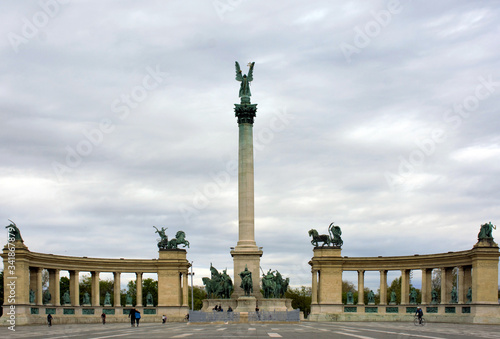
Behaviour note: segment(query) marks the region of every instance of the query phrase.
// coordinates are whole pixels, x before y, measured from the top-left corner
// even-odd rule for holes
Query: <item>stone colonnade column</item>
[[[364,275],[365,271],[363,270],[358,270],[358,305],[364,305]]]
[[[36,282],[36,304],[38,305],[42,305],[43,303],[43,291],[42,272],[42,268],[35,268]],[[54,304],[54,300],[52,298],[49,303]],[[54,296],[51,297],[54,298]]]
[[[465,278],[464,274],[464,270],[463,266],[459,266],[457,274],[458,278],[458,286],[457,290],[458,302],[459,304],[463,304],[465,303],[466,289],[464,282]]]
[[[441,304],[445,304],[450,302],[451,298],[452,283],[452,272],[453,268],[445,267],[441,269]]]
[[[49,291],[52,297],[52,304],[56,306],[60,306],[60,270],[56,269],[49,269]]]
[[[99,272],[97,271],[92,271],[91,274],[91,305],[95,307],[100,306],[100,295],[99,276]]]
[[[406,269],[402,269],[401,272],[401,304],[409,304],[409,296],[410,270]]]
[[[183,272],[182,271],[183,279],[183,285],[182,302],[182,306],[188,306],[188,278],[187,271]]]
[[[464,302],[467,302],[467,294],[469,290],[472,286],[472,266],[465,266],[463,267],[464,275],[464,285],[466,296],[464,300]]]
[[[421,289],[422,297],[422,304],[430,304],[431,300],[432,277],[432,269],[426,268],[421,270],[422,274],[422,285]]]
[[[387,270],[380,270],[380,300],[379,304],[382,305],[386,305],[387,303]]]
[[[311,303],[313,304],[317,304],[318,302],[318,281],[317,277],[318,275],[318,271],[316,270],[312,270],[312,299]]]
[[[72,271],[69,271],[70,275],[70,295],[71,305],[74,306],[78,306],[80,305],[79,296],[79,271],[74,270],[70,270]]]
[[[142,280],[143,272],[136,272],[136,306],[141,307],[142,305]]]
[[[113,272],[114,276],[114,306],[121,306],[121,302],[120,297],[121,299],[120,291],[120,287],[121,281],[120,283],[121,273],[119,272]]]

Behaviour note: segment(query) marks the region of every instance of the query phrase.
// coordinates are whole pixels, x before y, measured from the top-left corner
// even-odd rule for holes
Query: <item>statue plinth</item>
[[[483,239],[479,239],[477,243],[473,246],[474,248],[483,247],[498,247],[498,244],[494,242],[494,239],[492,238],[481,238]]]
[[[240,296],[237,300],[238,305],[234,312],[255,312],[257,305],[257,299],[253,296]]]

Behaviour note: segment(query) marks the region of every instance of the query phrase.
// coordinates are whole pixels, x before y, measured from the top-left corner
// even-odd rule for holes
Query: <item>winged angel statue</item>
[[[235,62],[236,74],[236,80],[241,82],[240,90],[239,93],[239,97],[243,98],[245,97],[249,98],[251,95],[250,88],[250,84],[249,84],[253,79],[253,70],[255,62],[248,63],[249,69],[248,75],[242,73],[240,66],[238,62]]]

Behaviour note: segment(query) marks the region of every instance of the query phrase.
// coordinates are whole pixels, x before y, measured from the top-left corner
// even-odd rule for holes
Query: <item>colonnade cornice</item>
[[[120,259],[109,258],[76,257],[32,252],[27,251],[22,257],[29,262],[29,267],[38,267],[46,269],[72,270],[76,271],[89,272],[95,271],[100,272],[112,272],[133,273],[137,272],[148,273],[155,273],[162,269],[173,269],[186,270],[190,265],[187,260],[171,260],[149,259],[131,259],[119,258]]]
[[[332,257],[328,256],[322,257],[316,257],[308,263],[315,269],[321,269],[321,267],[328,267],[341,265],[343,271],[357,271],[361,270],[372,271],[390,270],[413,269],[430,269],[446,267],[471,266],[475,255],[475,249],[445,253],[404,256],[397,256],[385,257],[381,256],[375,257]],[[491,256],[497,258],[499,254],[490,250]]]

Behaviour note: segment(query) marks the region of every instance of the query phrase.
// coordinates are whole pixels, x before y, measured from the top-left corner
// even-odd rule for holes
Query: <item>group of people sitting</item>
[[[224,311],[221,305],[216,305],[212,310],[216,312],[222,312]],[[227,310],[227,312],[233,312],[233,310],[230,305]]]

